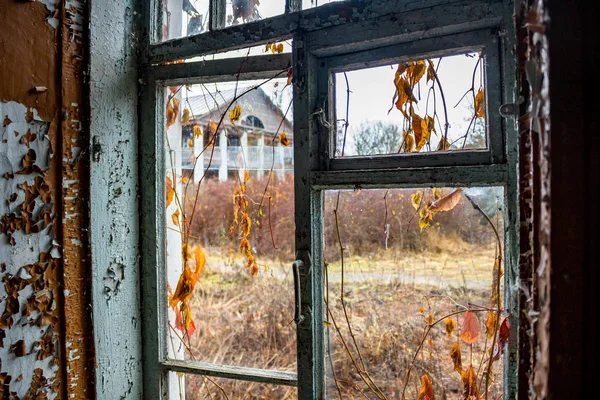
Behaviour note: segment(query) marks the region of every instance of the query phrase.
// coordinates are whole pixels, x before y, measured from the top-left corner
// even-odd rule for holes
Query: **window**
[[[518,305],[515,292],[518,283],[516,261],[516,141],[514,129],[499,115],[500,105],[514,102],[514,71],[509,50],[512,36],[510,8],[499,2],[434,2],[429,7],[378,0],[335,1],[302,10],[306,2],[289,0],[270,15],[263,15],[254,2],[251,13],[232,10],[240,3],[214,0],[202,5],[203,13],[191,2],[158,2],[144,14],[149,23],[141,99],[143,164],[151,167],[141,181],[147,213],[142,216],[143,260],[145,388],[147,398],[204,398],[206,389],[218,398],[226,386],[232,397],[315,398],[358,398],[368,393],[376,398],[417,397],[418,390],[452,390],[488,391],[496,397],[514,398],[518,361],[516,346]],[[281,270],[271,269],[271,278],[281,283],[257,290],[282,302],[256,317],[263,322],[282,310],[289,322],[270,318],[272,330],[288,347],[262,359],[271,349],[264,343],[274,338],[251,334],[257,346],[243,351],[227,349],[218,338],[240,336],[234,321],[257,322],[251,306],[238,309],[236,320],[220,324],[227,313],[192,312],[186,286],[218,299],[218,309],[257,289],[246,284],[261,280],[260,250],[247,232],[262,227],[267,244],[275,244],[273,221],[296,232],[281,243]],[[196,288],[195,266],[216,261],[207,248],[218,242],[220,233],[226,250],[219,262],[241,250],[246,280],[228,281],[223,270],[206,272],[199,280],[215,278],[222,286]],[[470,361],[453,377],[451,363],[438,370],[416,358],[448,353],[453,341],[462,336],[463,351],[471,350]],[[235,212],[233,225],[206,223],[205,231],[186,231],[186,224],[198,216],[215,219],[226,201]],[[196,19],[201,13],[205,27],[183,33],[182,19],[176,34],[164,35],[184,13]],[[413,316],[393,321],[367,309],[384,306],[403,315],[414,305]],[[417,278],[414,259],[418,253],[431,270],[438,274],[436,279]],[[413,290],[411,304],[395,290],[412,276],[413,287],[425,284],[427,291]],[[274,219],[264,214],[280,211],[270,203],[276,200],[276,183],[289,208]],[[441,286],[443,282],[462,282],[463,292],[453,297]],[[362,358],[360,336],[377,341],[368,357]],[[439,335],[445,321],[458,325],[451,341]],[[218,201],[219,183],[233,182],[230,196]],[[423,324],[415,343],[398,340],[413,333],[416,320]],[[492,260],[490,269],[476,269],[476,256]],[[192,184],[203,199],[191,194],[192,208],[183,200]],[[427,234],[439,254],[421,247],[426,238]],[[263,193],[251,185],[263,179],[269,182]],[[233,50],[238,57],[205,57]],[[214,333],[192,338],[191,328]],[[455,241],[444,247],[441,243],[451,230]],[[438,267],[450,258],[458,269]],[[340,229],[361,233],[354,238],[340,234]],[[281,51],[283,43],[293,46],[292,55]],[[469,255],[469,263],[458,260],[460,250]],[[285,177],[293,168],[293,191]],[[395,262],[388,263],[391,249],[396,249]],[[498,361],[486,356],[494,346]],[[439,298],[451,299],[452,304],[439,305]],[[191,349],[204,339],[203,351]],[[199,200],[206,211],[195,212]],[[283,91],[293,84],[293,96]],[[388,331],[375,329],[383,323]],[[205,182],[214,179],[212,190]],[[266,297],[259,304],[269,307]]]

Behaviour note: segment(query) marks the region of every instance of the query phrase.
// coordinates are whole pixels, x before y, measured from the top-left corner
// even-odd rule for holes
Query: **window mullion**
[[[210,22],[209,26],[211,31],[213,31],[224,28],[226,24],[226,0],[210,0],[209,6],[210,10]]]

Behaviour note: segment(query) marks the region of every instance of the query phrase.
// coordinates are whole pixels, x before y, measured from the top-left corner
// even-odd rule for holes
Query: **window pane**
[[[169,40],[206,32],[209,30],[209,0],[160,0],[162,15],[162,29],[160,33],[163,40]]]
[[[487,148],[485,113],[484,67],[477,53],[429,59],[397,64],[336,73],[335,99],[337,119],[335,157],[416,152],[432,152]]]
[[[327,398],[353,399],[377,398],[373,392],[379,390],[390,399],[402,398],[402,391],[406,383],[406,398],[416,399],[424,374],[431,382],[436,398],[463,398],[463,380],[458,371],[469,370],[471,364],[478,383],[471,388],[484,393],[484,384],[480,383],[489,362],[486,353],[492,346],[493,338],[486,335],[486,323],[495,329],[494,319],[498,305],[497,291],[502,302],[503,283],[495,287],[498,267],[495,263],[497,255],[497,241],[493,229],[481,212],[476,210],[465,196],[469,196],[487,214],[502,238],[503,226],[503,188],[469,188],[459,193],[449,189],[398,189],[388,190],[328,191],[325,195],[325,254],[327,278],[326,302],[330,311],[326,324],[326,336],[329,340],[327,360]],[[502,359],[493,362],[488,398],[499,398],[502,392]],[[478,336],[471,346],[460,338],[466,320],[474,321],[470,330],[472,337]],[[455,367],[449,353],[456,343],[460,347],[462,365]],[[447,320],[456,325],[450,336],[447,332]],[[441,197],[455,193],[437,203],[429,204],[441,193]],[[407,384],[406,376],[410,367],[411,374]],[[428,323],[436,323],[428,332]],[[455,204],[451,210],[439,211]],[[499,324],[505,318],[500,314]]]
[[[171,371],[170,378],[172,382],[169,399],[176,400],[182,399],[191,400],[289,400],[297,399],[297,388],[288,386],[267,384],[246,381],[202,376],[190,374],[178,374]]]
[[[165,215],[167,226],[167,282],[169,294],[169,320],[167,344],[172,358],[267,369],[296,370],[296,350],[291,263],[294,259],[293,136],[291,109],[291,86],[286,86],[287,78],[268,80],[171,87],[166,90],[167,204]]]
[[[302,9],[307,9],[320,6],[331,3],[342,1],[345,1],[343,0],[302,0]]]
[[[285,10],[285,0],[226,0],[226,26],[232,26],[263,19],[279,15],[284,14]]]

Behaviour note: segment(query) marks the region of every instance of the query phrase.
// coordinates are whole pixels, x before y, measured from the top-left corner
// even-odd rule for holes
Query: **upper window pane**
[[[302,9],[307,9],[324,5],[336,2],[344,1],[346,0],[302,0]]]
[[[334,144],[336,157],[359,156],[405,153],[443,152],[470,149],[484,149],[488,148],[485,115],[484,59],[475,53],[440,58],[424,59],[397,64],[335,73],[335,108],[337,117]]]

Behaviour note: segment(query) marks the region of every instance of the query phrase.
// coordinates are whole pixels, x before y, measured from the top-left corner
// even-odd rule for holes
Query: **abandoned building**
[[[0,0],[0,399],[484,399],[592,399],[597,379],[597,271],[600,245],[599,138],[597,116],[598,8],[595,3],[536,0]]]

